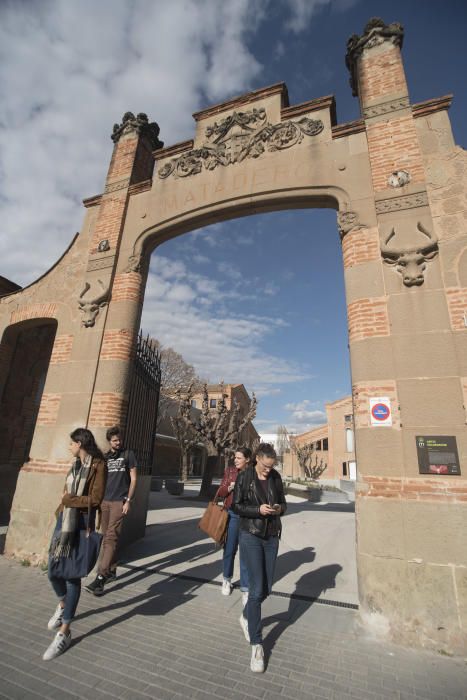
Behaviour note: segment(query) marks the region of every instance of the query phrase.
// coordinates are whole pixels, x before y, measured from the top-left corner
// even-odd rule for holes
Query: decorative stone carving
[[[404,170],[398,170],[400,171],[395,171],[390,174],[387,181],[389,185],[394,188],[401,187],[409,183],[411,178],[409,172]]]
[[[376,201],[376,212],[379,214],[413,208],[424,206],[428,206],[428,199],[426,191],[415,193],[415,194],[392,198]]]
[[[381,252],[383,259],[387,264],[395,266],[397,271],[402,275],[404,285],[408,287],[423,285],[424,279],[424,271],[426,268],[426,262],[434,259],[438,253],[438,240],[436,235],[430,233],[419,221],[416,228],[429,239],[429,243],[424,246],[400,248],[400,249],[389,247],[389,242],[395,235],[395,228],[393,227],[389,235],[381,246]]]
[[[156,122],[149,123],[148,116],[144,113],[139,113],[135,116],[132,112],[126,112],[123,116],[121,124],[114,124],[111,137],[114,143],[117,143],[122,136],[128,134],[135,133],[144,135],[148,137],[151,143],[153,149],[163,148],[163,143],[158,138],[160,132],[160,128]]]
[[[212,126],[208,126],[205,131],[206,138],[216,137],[213,142],[217,143],[224,138],[233,127],[237,125],[243,130],[247,130],[253,133],[254,129],[250,128],[250,124],[256,127],[265,123],[266,119],[266,110],[263,108],[255,109],[248,112],[235,112],[218,123],[216,121]]]
[[[83,314],[82,325],[86,327],[92,327],[95,325],[95,321],[100,309],[107,305],[110,297],[110,282],[107,288],[99,278],[97,281],[101,289],[100,293],[85,300],[84,297],[91,288],[91,284],[86,282],[83,290],[79,296],[78,301],[80,310]]]
[[[351,211],[339,211],[337,214],[337,223],[339,232],[341,239],[350,231],[355,228],[360,227],[358,216],[355,212]]]
[[[112,268],[114,264],[115,260],[115,256],[116,255],[112,254],[107,256],[90,259],[88,263],[87,270],[88,272],[93,271]]]
[[[126,178],[124,179],[114,183],[107,184],[104,191],[105,194],[111,193],[127,187],[130,185],[130,178]]]
[[[97,250],[99,251],[97,252],[105,252],[109,250],[110,250],[110,245],[108,239],[104,239],[99,242]]]
[[[371,106],[365,107],[363,110],[363,115],[365,119],[378,116],[384,115],[388,113],[392,113],[409,107],[410,105],[409,97],[403,97],[397,99]]]
[[[350,37],[347,43],[346,64],[351,74],[350,83],[352,90],[354,96],[358,96],[358,86],[357,63],[359,57],[365,49],[368,49],[388,41],[397,46],[402,47],[404,32],[402,25],[399,23],[393,23],[386,25],[384,21],[380,18],[372,18],[365,27],[362,36],[355,34]]]
[[[234,113],[220,122],[208,127],[205,133],[209,141],[199,148],[190,151],[166,163],[158,172],[159,178],[164,179],[173,174],[176,177],[185,177],[198,174],[203,170],[213,170],[219,166],[225,166],[241,162],[247,158],[257,158],[267,151],[276,151],[292,147],[301,142],[305,136],[313,136],[319,134],[324,128],[323,122],[305,117],[298,121],[287,121],[272,125],[266,121],[266,111],[262,108],[243,113]]]
[[[134,254],[128,257],[128,263],[124,271],[125,273],[138,272],[142,272],[142,263],[143,259],[141,254]]]

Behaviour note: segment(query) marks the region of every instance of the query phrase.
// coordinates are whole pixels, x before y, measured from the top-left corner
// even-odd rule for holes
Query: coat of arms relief
[[[323,121],[304,117],[298,121],[286,121],[275,124],[268,123],[266,111],[263,107],[245,112],[235,112],[219,122],[207,127],[205,131],[206,141],[204,145],[166,163],[158,172],[159,178],[164,179],[172,175],[176,177],[185,177],[198,174],[203,170],[213,170],[219,166],[226,166],[241,162],[247,158],[258,158],[266,151],[276,151],[292,147],[301,142],[305,136],[314,136],[324,131]]]

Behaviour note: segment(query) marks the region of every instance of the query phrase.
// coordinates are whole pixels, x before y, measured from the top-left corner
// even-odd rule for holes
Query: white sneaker
[[[264,655],[263,648],[261,644],[252,645],[252,651],[251,662],[250,667],[252,671],[256,673],[260,673],[264,672]]]
[[[65,652],[69,647],[71,643],[71,631],[66,636],[63,632],[58,632],[55,636],[53,640],[43,655],[43,660],[48,661],[53,659]]]
[[[228,579],[224,579],[222,585],[222,595],[227,596],[229,596],[232,592],[232,587],[231,583]]]
[[[248,600],[248,591],[244,591],[243,593],[242,591],[242,607],[245,608],[247,604]]]
[[[240,616],[239,621],[243,631],[245,638],[248,643],[250,642],[250,639],[248,627],[248,622],[246,617],[242,613]]]
[[[59,603],[54,613],[48,622],[47,627],[49,630],[53,630],[59,628],[62,624],[64,609]]]

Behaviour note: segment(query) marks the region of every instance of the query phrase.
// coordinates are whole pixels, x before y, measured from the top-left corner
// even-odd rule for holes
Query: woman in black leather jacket
[[[262,644],[261,605],[271,591],[281,529],[280,516],[287,510],[281,475],[273,468],[277,458],[275,451],[271,444],[261,443],[256,451],[256,464],[245,469],[238,477],[235,485],[232,508],[240,517],[240,557],[245,562],[248,573],[249,589],[248,601],[239,619],[246,638],[252,646],[251,667],[252,672],[264,672],[264,654]]]

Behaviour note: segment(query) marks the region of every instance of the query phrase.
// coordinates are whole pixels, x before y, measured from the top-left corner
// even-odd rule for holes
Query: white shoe
[[[222,595],[227,596],[229,596],[232,592],[232,587],[231,583],[228,579],[224,579],[222,585]]]
[[[248,622],[246,617],[242,613],[240,616],[239,621],[243,631],[245,638],[248,643],[250,642],[250,639],[248,627]]]
[[[263,648],[261,644],[252,645],[252,651],[251,662],[250,667],[252,672],[260,673],[264,672],[264,655]]]
[[[66,636],[63,632],[58,632],[55,636],[53,640],[43,655],[43,660],[48,661],[53,659],[65,652],[69,647],[71,643],[71,631]]]
[[[248,600],[248,591],[244,591],[243,593],[242,591],[242,607],[245,608],[247,604]]]
[[[54,613],[48,622],[47,627],[49,630],[53,630],[59,628],[62,624],[64,609],[59,603]]]

